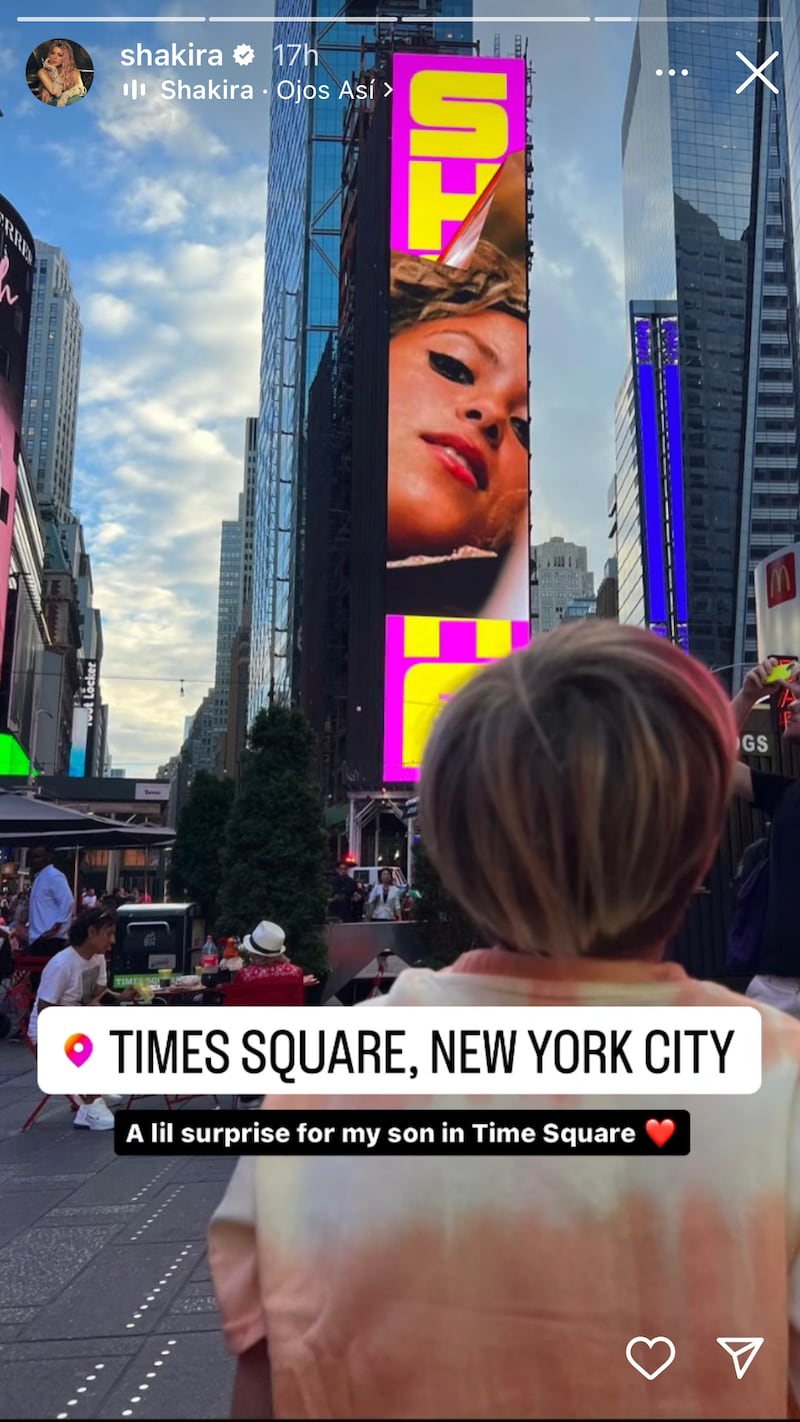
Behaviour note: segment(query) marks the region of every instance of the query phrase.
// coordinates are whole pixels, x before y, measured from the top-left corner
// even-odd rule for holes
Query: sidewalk
[[[224,1349],[206,1257],[205,1229],[234,1165],[232,1161],[210,1158],[119,1160],[113,1151],[113,1134],[75,1130],[67,1101],[54,1097],[28,1133],[19,1130],[38,1098],[31,1056],[21,1044],[2,1040],[0,1052],[0,1413],[7,1418],[226,1418],[229,1414],[234,1365]]]

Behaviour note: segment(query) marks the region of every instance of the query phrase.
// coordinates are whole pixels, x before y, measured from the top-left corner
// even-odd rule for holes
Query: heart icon
[[[626,1355],[628,1362],[648,1380],[653,1380],[672,1364],[676,1355],[675,1345],[671,1340],[663,1336],[649,1339],[641,1335],[630,1340],[626,1349]],[[651,1351],[656,1344],[666,1345],[669,1357],[653,1370],[649,1370],[636,1360],[633,1355],[633,1350],[641,1344]]]
[[[676,1129],[674,1121],[668,1118],[661,1121],[651,1118],[646,1123],[645,1127],[647,1135],[659,1148],[663,1147],[672,1137]]]

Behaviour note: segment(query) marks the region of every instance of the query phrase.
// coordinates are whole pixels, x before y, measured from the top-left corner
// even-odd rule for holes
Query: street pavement
[[[234,1365],[224,1349],[207,1261],[205,1238],[208,1218],[221,1197],[235,1162],[219,1158],[116,1158],[112,1134],[75,1130],[67,1100],[53,1097],[28,1133],[21,1134],[21,1125],[40,1098],[35,1082],[33,1058],[22,1044],[0,1040],[0,1419],[52,1418],[219,1419],[229,1416]],[[140,1105],[158,1109],[164,1102],[155,1098]]]

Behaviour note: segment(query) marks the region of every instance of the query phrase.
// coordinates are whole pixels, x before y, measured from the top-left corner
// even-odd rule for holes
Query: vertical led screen
[[[28,229],[15,209],[0,194],[0,649],[4,638],[13,525],[17,480],[17,465],[22,415],[34,260],[33,240]]]
[[[529,507],[528,256],[526,157],[526,73],[525,60],[404,54],[394,56],[392,128],[386,646],[384,779],[396,783],[416,781],[427,733],[442,705],[480,666],[525,645],[530,638]]]
[[[647,624],[651,630],[689,650],[688,585],[685,543],[685,504],[678,322],[667,303],[656,303],[650,311],[641,303],[632,303],[634,369],[636,377],[638,438],[640,457],[642,523],[646,592]]]

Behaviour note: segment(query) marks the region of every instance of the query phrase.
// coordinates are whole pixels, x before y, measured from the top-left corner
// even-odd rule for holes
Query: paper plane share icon
[[[718,1337],[716,1341],[732,1358],[737,1379],[742,1379],[764,1343],[764,1338],[754,1337],[745,1338],[735,1337],[726,1338]]]

